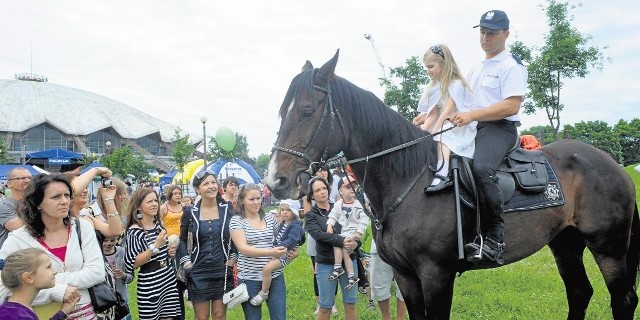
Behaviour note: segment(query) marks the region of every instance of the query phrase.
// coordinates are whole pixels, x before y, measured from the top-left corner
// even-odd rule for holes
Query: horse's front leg
[[[424,263],[420,265],[419,275],[406,275],[395,272],[397,282],[406,304],[410,319],[414,320],[431,319],[435,320],[446,319],[450,319],[451,308],[455,276],[455,272],[439,267],[434,266],[429,263]]]

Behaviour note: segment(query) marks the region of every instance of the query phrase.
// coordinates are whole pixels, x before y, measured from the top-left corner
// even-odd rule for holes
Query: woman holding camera
[[[103,237],[117,237],[123,234],[123,225],[115,203],[117,191],[116,186],[110,183],[105,187],[100,187],[99,190],[106,215],[106,221],[97,218],[96,214],[92,213],[93,210],[88,208],[88,185],[93,181],[95,177],[102,177],[103,180],[108,179],[112,176],[112,171],[105,167],[95,167],[80,175],[70,173],[66,173],[73,187],[74,197],[71,204],[70,211],[73,216],[80,217],[90,222],[96,231]],[[98,239],[100,243],[102,239]]]

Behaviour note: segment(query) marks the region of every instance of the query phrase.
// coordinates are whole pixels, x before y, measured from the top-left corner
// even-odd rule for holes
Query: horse
[[[382,259],[392,266],[411,319],[450,319],[455,274],[484,267],[458,259],[454,195],[451,189],[427,195],[422,191],[433,179],[433,170],[424,170],[425,163],[433,163],[436,158],[436,144],[434,140],[379,100],[375,95],[334,74],[339,52],[319,69],[307,61],[302,70],[291,82],[279,112],[281,121],[277,139],[270,158],[266,183],[276,198],[299,198],[305,195],[312,164],[325,161],[342,152],[346,159],[360,159],[351,165],[354,175],[361,184],[370,202],[373,221],[376,225],[375,240]],[[562,140],[542,147],[542,151],[555,169],[566,199],[565,205],[523,212],[505,214],[505,265],[526,258],[546,246],[550,247],[566,289],[569,319],[583,319],[593,292],[582,259],[585,248],[591,252],[605,280],[610,296],[613,319],[632,319],[638,302],[636,285],[640,255],[640,226],[633,182],[611,156],[596,148],[574,140]],[[397,147],[420,138],[427,139],[405,147]],[[394,152],[382,152],[395,147]],[[466,209],[466,214],[474,213]]]

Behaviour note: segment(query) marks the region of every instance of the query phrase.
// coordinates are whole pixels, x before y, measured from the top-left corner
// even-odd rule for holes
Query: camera
[[[101,183],[104,188],[110,187],[113,184],[111,179],[103,177],[101,180]]]

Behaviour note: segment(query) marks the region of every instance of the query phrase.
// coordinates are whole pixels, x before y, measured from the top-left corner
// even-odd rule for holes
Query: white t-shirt
[[[472,90],[473,96],[472,103],[468,106],[470,110],[484,108],[513,96],[525,96],[527,87],[527,78],[528,74],[526,68],[515,60],[510,52],[505,50],[491,59],[486,59],[478,65],[471,69],[467,78]],[[519,113],[504,119],[512,121],[519,121]]]

